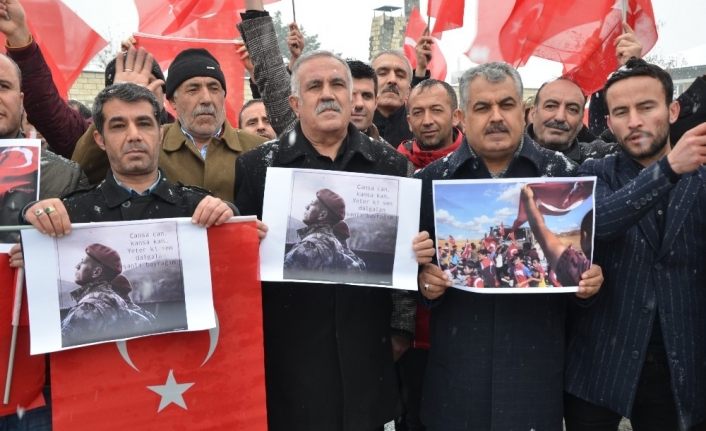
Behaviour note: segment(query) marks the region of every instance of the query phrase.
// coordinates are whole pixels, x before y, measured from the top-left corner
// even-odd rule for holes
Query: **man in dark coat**
[[[99,93],[94,103],[93,116],[96,129],[93,137],[100,148],[105,152],[110,163],[110,168],[104,181],[94,188],[73,193],[62,200],[54,198],[39,201],[25,210],[24,219],[43,233],[60,236],[70,233],[72,222],[92,222],[192,216],[193,222],[205,226],[222,223],[237,212],[234,206],[210,195],[204,190],[170,183],[158,168],[161,134],[158,119],[160,109],[153,94],[148,90],[135,84],[119,84],[105,88]]]
[[[659,67],[633,58],[608,79],[605,88],[609,125],[622,149],[617,155],[600,160],[586,161],[579,173],[596,177],[595,259],[606,267],[606,284],[590,307],[578,309],[573,313],[566,370],[566,417],[568,430],[616,430],[622,415],[631,418],[634,430],[706,430],[706,293],[704,286],[706,263],[706,155],[706,124],[702,124],[685,133],[672,149],[670,142],[670,127],[679,117],[679,104],[673,101],[673,85],[670,76]]]
[[[427,262],[419,275],[420,291],[431,306],[431,343],[422,399],[422,420],[429,430],[447,431],[468,430],[562,430],[562,421],[565,308],[568,297],[562,294],[514,295],[481,295],[449,288],[452,283],[438,266]],[[504,63],[488,63],[466,71],[460,81],[460,99],[466,138],[458,149],[446,157],[436,161],[416,174],[422,181],[421,228],[434,238],[434,217],[431,181],[438,179],[517,178],[521,177],[570,176],[576,172],[576,165],[561,154],[541,148],[524,134],[524,116],[521,99],[522,83],[517,71]],[[577,297],[587,298],[596,292],[602,281],[601,269],[594,266],[583,274]],[[415,245],[418,258],[425,255],[430,262],[436,248],[423,231]]]
[[[604,142],[598,139],[592,139],[588,142],[584,142],[581,135],[581,131],[587,132],[583,124],[584,108],[587,99],[578,85],[567,78],[560,78],[543,84],[537,92],[529,116],[531,122],[527,127],[527,133],[536,143],[545,148],[560,152],[578,164],[590,158],[599,159],[616,151],[616,144]]]
[[[397,414],[396,381],[390,342],[390,320],[391,310],[390,289],[355,286],[263,282],[263,309],[268,422],[270,431],[307,431],[362,431],[379,429]],[[391,147],[375,143],[350,123],[352,79],[346,62],[330,53],[321,51],[302,56],[293,67],[291,105],[299,119],[292,131],[242,156],[237,162],[236,203],[243,214],[262,216],[265,176],[268,167],[306,168],[405,176],[412,171],[407,161]]]

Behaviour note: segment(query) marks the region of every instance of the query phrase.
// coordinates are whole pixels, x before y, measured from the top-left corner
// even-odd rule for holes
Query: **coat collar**
[[[581,150],[579,142],[578,137],[575,137],[566,151],[561,151],[566,157],[576,162],[577,163],[581,163],[582,156],[581,155]],[[526,133],[537,145],[541,145],[536,141],[536,136],[533,128],[533,124],[528,124],[526,129]]]
[[[114,208],[129,200],[135,196],[116,183],[113,173],[109,170],[106,175],[105,180],[97,187],[101,190],[108,208]],[[177,194],[174,185],[168,182],[163,172],[160,171],[160,180],[150,194],[156,196],[165,201],[174,204],[177,202]]]
[[[468,142],[464,135],[463,141],[457,150],[450,154],[447,158],[448,162],[449,176],[454,177],[457,172],[467,166],[472,165],[475,170],[479,165],[486,166],[481,157],[477,155]],[[508,168],[518,159],[528,160],[540,173],[543,165],[543,156],[537,147],[537,145],[527,134],[523,134],[523,138],[519,148],[516,151],[513,159],[508,166]]]
[[[297,159],[311,155],[318,156],[319,154],[304,135],[299,121],[297,121],[294,128],[289,132],[282,135],[279,139],[279,162],[285,165],[292,163]],[[340,149],[337,158],[342,157],[344,164],[348,162],[354,155],[359,154],[365,159],[371,162],[375,162],[375,157],[372,150],[371,145],[380,145],[379,143],[374,144],[371,138],[362,133],[351,123],[349,123],[346,136]]]
[[[179,150],[182,146],[186,145],[191,140],[182,132],[180,123],[177,119],[177,122],[162,126],[164,135],[162,149],[167,152],[174,152]],[[238,132],[226,120],[224,123],[222,134],[219,138],[211,138],[213,139],[217,139],[224,143],[227,147],[236,152],[242,152],[243,148],[238,137]]]

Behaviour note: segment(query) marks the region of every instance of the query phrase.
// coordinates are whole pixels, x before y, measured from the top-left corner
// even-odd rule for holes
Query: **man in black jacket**
[[[397,412],[396,381],[390,342],[390,290],[357,286],[330,285],[324,286],[311,283],[283,283],[263,282],[263,307],[268,424],[270,430],[304,431],[376,430],[394,418]],[[346,62],[331,53],[319,51],[301,57],[293,68],[290,104],[299,119],[292,131],[243,155],[237,162],[236,203],[244,215],[262,215],[266,171],[268,167],[304,168],[405,176],[412,172],[407,161],[391,147],[376,143],[351,124],[352,79]]]
[[[39,201],[25,211],[24,218],[43,233],[60,237],[71,232],[71,222],[113,221],[192,216],[192,222],[206,227],[216,224],[221,224],[236,213],[234,206],[210,195],[202,189],[173,184],[167,180],[158,168],[158,159],[161,148],[161,133],[158,119],[160,110],[154,95],[147,89],[134,84],[118,84],[104,89],[96,97],[93,110],[95,129],[94,138],[99,147],[106,153],[111,166],[104,181],[92,189],[75,193],[61,200],[55,198]]]

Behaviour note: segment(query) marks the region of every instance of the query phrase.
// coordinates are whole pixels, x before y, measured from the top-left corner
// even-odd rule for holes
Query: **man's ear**
[[[463,118],[463,112],[459,109],[457,109],[453,112],[452,117],[452,124],[454,127],[458,127],[458,125],[462,122]]]
[[[93,131],[93,136],[94,140],[98,146],[101,150],[105,151],[105,146],[104,142],[103,137],[100,132],[97,129]]]
[[[298,119],[299,117],[299,99],[298,97],[294,95],[290,95],[288,99],[289,100],[289,104],[291,108],[297,117]]]
[[[101,276],[103,272],[103,267],[99,265],[96,265],[91,273],[92,278],[97,278]]]
[[[679,116],[680,110],[680,106],[679,101],[675,100],[670,103],[670,104],[668,108],[669,110],[669,124],[674,124],[678,118]]]

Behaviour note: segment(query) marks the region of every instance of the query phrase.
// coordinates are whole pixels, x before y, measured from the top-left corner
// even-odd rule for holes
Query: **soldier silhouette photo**
[[[334,226],[343,221],[345,217],[345,202],[341,196],[329,189],[324,188],[317,191],[314,199],[306,206],[302,220],[306,227],[297,230],[298,240],[285,255],[284,262],[284,272],[285,278],[309,279],[320,279],[324,273],[328,273],[345,270],[347,267],[344,247],[334,233]]]
[[[122,264],[119,254],[113,249],[102,244],[95,243],[86,247],[83,259],[76,265],[75,282],[79,287],[69,293],[76,303],[67,312],[61,323],[62,343],[63,347],[115,338],[116,339],[148,333],[155,318],[153,314],[134,303],[129,295],[131,290],[130,282],[122,274]]]

